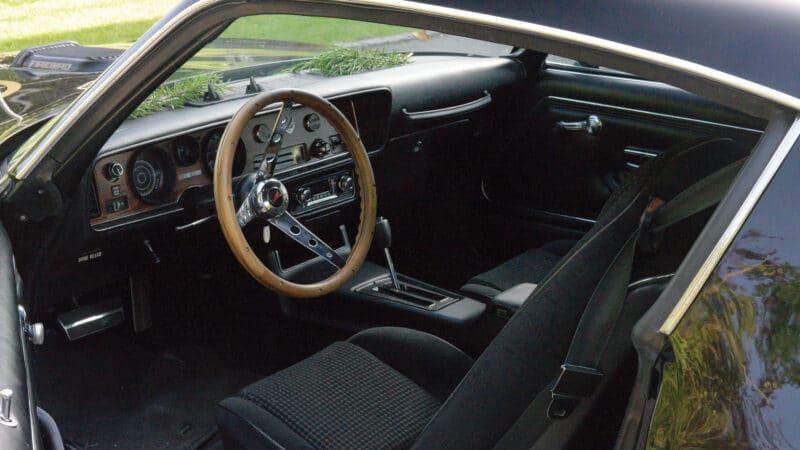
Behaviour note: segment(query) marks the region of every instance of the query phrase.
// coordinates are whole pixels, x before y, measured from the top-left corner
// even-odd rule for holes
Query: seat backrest
[[[727,139],[714,139],[694,142],[672,150],[642,166],[624,185],[614,192],[604,207],[595,225],[564,257],[486,349],[425,429],[415,444],[415,448],[489,448],[494,446],[540,392],[545,391],[557,374],[567,352],[576,327],[592,293],[617,254],[638,228],[641,215],[653,195],[667,200],[684,188],[722,167],[744,156],[746,152]],[[542,411],[542,421],[547,415]]]

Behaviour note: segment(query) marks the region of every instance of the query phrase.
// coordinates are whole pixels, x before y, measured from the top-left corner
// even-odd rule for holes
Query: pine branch
[[[295,72],[305,71],[326,76],[340,76],[408,64],[411,53],[385,52],[375,49],[351,48],[335,48],[318,55],[307,61],[302,62],[289,68],[288,71]]]
[[[170,84],[160,86],[147,97],[133,112],[129,118],[134,119],[154,114],[165,109],[178,109],[183,107],[187,103],[191,101],[201,99],[208,89],[208,84],[211,83],[218,92],[225,92],[228,88],[228,84],[222,80],[220,74],[202,74],[184,79],[178,80]]]

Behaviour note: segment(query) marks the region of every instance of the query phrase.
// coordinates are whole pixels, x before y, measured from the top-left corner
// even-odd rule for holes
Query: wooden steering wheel
[[[216,211],[224,236],[237,259],[257,281],[278,293],[297,298],[319,297],[338,289],[358,271],[366,258],[372,240],[376,218],[377,203],[374,176],[366,150],[358,135],[344,115],[327,100],[306,91],[291,89],[283,89],[259,94],[249,100],[233,117],[226,128],[220,142],[213,176]],[[295,103],[307,106],[322,116],[338,133],[345,147],[351,155],[358,184],[361,210],[358,231],[350,253],[346,260],[290,214],[288,208],[290,199],[286,188],[282,182],[273,176],[277,153],[269,144],[260,168],[246,180],[246,192],[239,206],[233,190],[232,169],[236,149],[243,131],[257,112],[274,103],[282,104],[268,143],[273,142],[272,136],[293,131],[292,109]],[[249,222],[260,217],[266,218],[269,223],[306,248],[338,268],[334,274],[319,282],[308,284],[294,283],[280,277],[265,266],[247,242],[242,230]]]

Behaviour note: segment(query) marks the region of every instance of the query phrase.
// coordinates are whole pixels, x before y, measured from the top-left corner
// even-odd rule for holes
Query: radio
[[[304,184],[296,189],[293,196],[292,211],[296,213],[308,211],[316,208],[351,199],[355,196],[354,179],[351,171],[344,171],[315,180]]]

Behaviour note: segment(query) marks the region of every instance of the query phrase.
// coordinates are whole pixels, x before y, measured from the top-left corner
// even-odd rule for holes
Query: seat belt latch
[[[548,417],[554,420],[560,420],[566,418],[575,408],[581,399],[592,395],[602,379],[603,374],[595,369],[587,367],[569,364],[565,364],[561,366],[561,371],[551,391],[551,401],[547,411]]]
[[[659,210],[667,202],[657,197],[653,197],[643,213],[640,220],[640,234],[638,238],[638,242],[639,248],[647,252],[653,253],[657,250],[661,242],[662,233],[651,233],[651,226],[653,225],[654,219]]]

